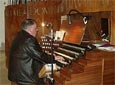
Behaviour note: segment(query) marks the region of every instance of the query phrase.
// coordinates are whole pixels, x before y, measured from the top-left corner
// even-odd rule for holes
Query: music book
[[[42,78],[46,76],[46,74],[52,71],[52,64],[45,64],[42,68],[38,74],[39,78]],[[53,64],[53,71],[56,71],[57,69],[57,65],[55,64]]]
[[[54,40],[58,41],[62,41],[64,37],[65,32],[63,31],[56,31]]]

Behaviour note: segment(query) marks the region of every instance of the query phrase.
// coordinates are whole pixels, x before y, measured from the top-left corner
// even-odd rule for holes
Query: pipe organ
[[[76,20],[73,21],[71,25],[66,21],[63,22],[61,26],[60,31],[65,31],[65,36],[63,40],[64,41],[54,41],[53,53],[57,55],[62,56],[64,59],[64,61],[56,61],[57,66],[59,67],[59,71],[55,72],[54,75],[55,80],[55,84],[64,85],[101,85],[105,84],[114,83],[114,76],[110,73],[114,73],[114,65],[112,65],[114,62],[114,52],[111,52],[99,50],[92,44],[97,43],[105,43],[100,40],[90,41],[87,42],[89,43],[84,43],[84,40],[85,36],[83,36],[88,34],[84,34],[86,29],[85,26],[81,20],[81,19],[78,18],[76,22]],[[41,46],[42,46],[44,51],[51,51],[49,47],[51,47],[50,44],[48,44],[44,45],[44,40]],[[46,39],[45,43],[50,43],[50,38],[46,37],[44,38]],[[96,33],[95,36],[97,36]],[[111,64],[109,63],[110,61],[111,63]],[[43,37],[42,40],[44,39]],[[109,66],[110,65],[112,66]]]

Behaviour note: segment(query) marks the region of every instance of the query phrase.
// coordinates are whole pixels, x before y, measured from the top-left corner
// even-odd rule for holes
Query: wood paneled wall
[[[115,6],[114,8],[115,5],[115,1],[113,0],[62,0],[64,5],[64,10],[65,8],[66,13],[71,9],[76,9],[82,12],[90,12],[103,11],[110,11],[115,10]]]
[[[14,37],[20,29],[20,25],[22,21],[26,18],[26,15],[23,10],[26,10],[26,6],[22,5],[23,6],[10,6],[6,7],[5,12],[5,50],[7,58],[6,56],[6,62],[7,64],[5,65],[8,65],[9,55],[9,51],[11,43]],[[19,10],[18,14],[15,10],[16,10],[19,9]]]

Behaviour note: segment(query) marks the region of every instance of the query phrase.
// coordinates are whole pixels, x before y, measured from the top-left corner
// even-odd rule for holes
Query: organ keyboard
[[[80,58],[78,57],[85,57],[86,49],[85,47],[75,44],[65,42],[65,44],[63,41],[63,44],[61,46],[54,50],[54,53],[57,55],[61,56],[66,60],[64,62],[70,63],[67,65],[69,65],[73,62],[71,61],[76,61]],[[62,62],[62,64],[63,64],[63,63]]]

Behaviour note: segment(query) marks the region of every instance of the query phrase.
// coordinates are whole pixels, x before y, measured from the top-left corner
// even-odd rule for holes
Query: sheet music
[[[97,49],[105,51],[115,51],[115,45],[113,45],[105,43],[100,43],[96,44],[92,44],[97,47]]]
[[[96,49],[107,51],[115,51],[115,46],[113,47],[99,47]]]
[[[54,40],[61,41],[63,40],[65,32],[63,31],[56,31],[55,38]]]

